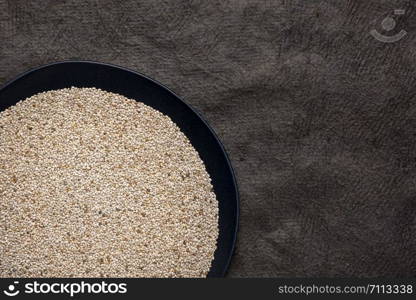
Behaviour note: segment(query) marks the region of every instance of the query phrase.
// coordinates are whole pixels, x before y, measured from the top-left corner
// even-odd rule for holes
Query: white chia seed
[[[218,205],[209,176],[202,161],[188,139],[168,117],[144,104],[120,95],[93,88],[70,88],[37,94],[0,113],[0,277],[205,277],[211,266],[218,236]]]

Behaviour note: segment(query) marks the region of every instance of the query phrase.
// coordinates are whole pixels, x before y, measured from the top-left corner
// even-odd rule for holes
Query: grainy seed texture
[[[0,113],[0,277],[205,277],[210,268],[218,235],[218,205],[209,176],[201,159],[186,137],[168,117],[140,102],[94,88],[70,88],[37,94]]]

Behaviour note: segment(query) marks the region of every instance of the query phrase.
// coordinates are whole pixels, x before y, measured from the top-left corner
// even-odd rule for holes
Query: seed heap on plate
[[[186,137],[168,117],[144,104],[120,95],[93,88],[70,88],[37,94],[0,113],[0,277],[205,277],[210,268],[218,236],[218,205],[209,176],[201,159]]]

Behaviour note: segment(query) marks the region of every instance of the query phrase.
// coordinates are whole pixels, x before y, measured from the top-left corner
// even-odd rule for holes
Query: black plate
[[[5,85],[0,90],[0,111],[5,109],[28,97],[40,92],[70,87],[96,87],[108,91],[117,93],[142,102],[167,115],[177,124],[190,140],[203,160],[210,175],[219,204],[219,225],[220,229],[217,249],[208,277],[219,277],[224,276],[227,270],[233,253],[238,226],[239,202],[236,180],[230,162],[222,145],[214,132],[197,112],[167,88],[155,81],[139,73],[116,66],[101,63],[78,61],[70,61],[46,65],[27,72],[19,76]]]

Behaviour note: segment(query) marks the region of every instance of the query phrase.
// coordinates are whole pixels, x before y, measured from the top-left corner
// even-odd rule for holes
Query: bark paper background
[[[241,223],[236,252],[228,275],[233,277],[308,276],[414,276],[416,269],[416,98],[416,72],[415,5],[413,1],[362,0],[336,1],[247,1],[112,1],[0,0],[0,83],[4,83],[27,69],[52,62],[70,59],[92,60],[116,64],[141,72],[165,84],[203,114],[216,131],[227,149],[237,174],[241,196]],[[368,33],[373,29],[390,36],[404,28],[408,34],[398,42],[389,44],[377,41]],[[390,33],[384,32],[380,24],[386,16],[393,15],[394,9],[405,9],[404,16],[395,16],[398,25]]]

